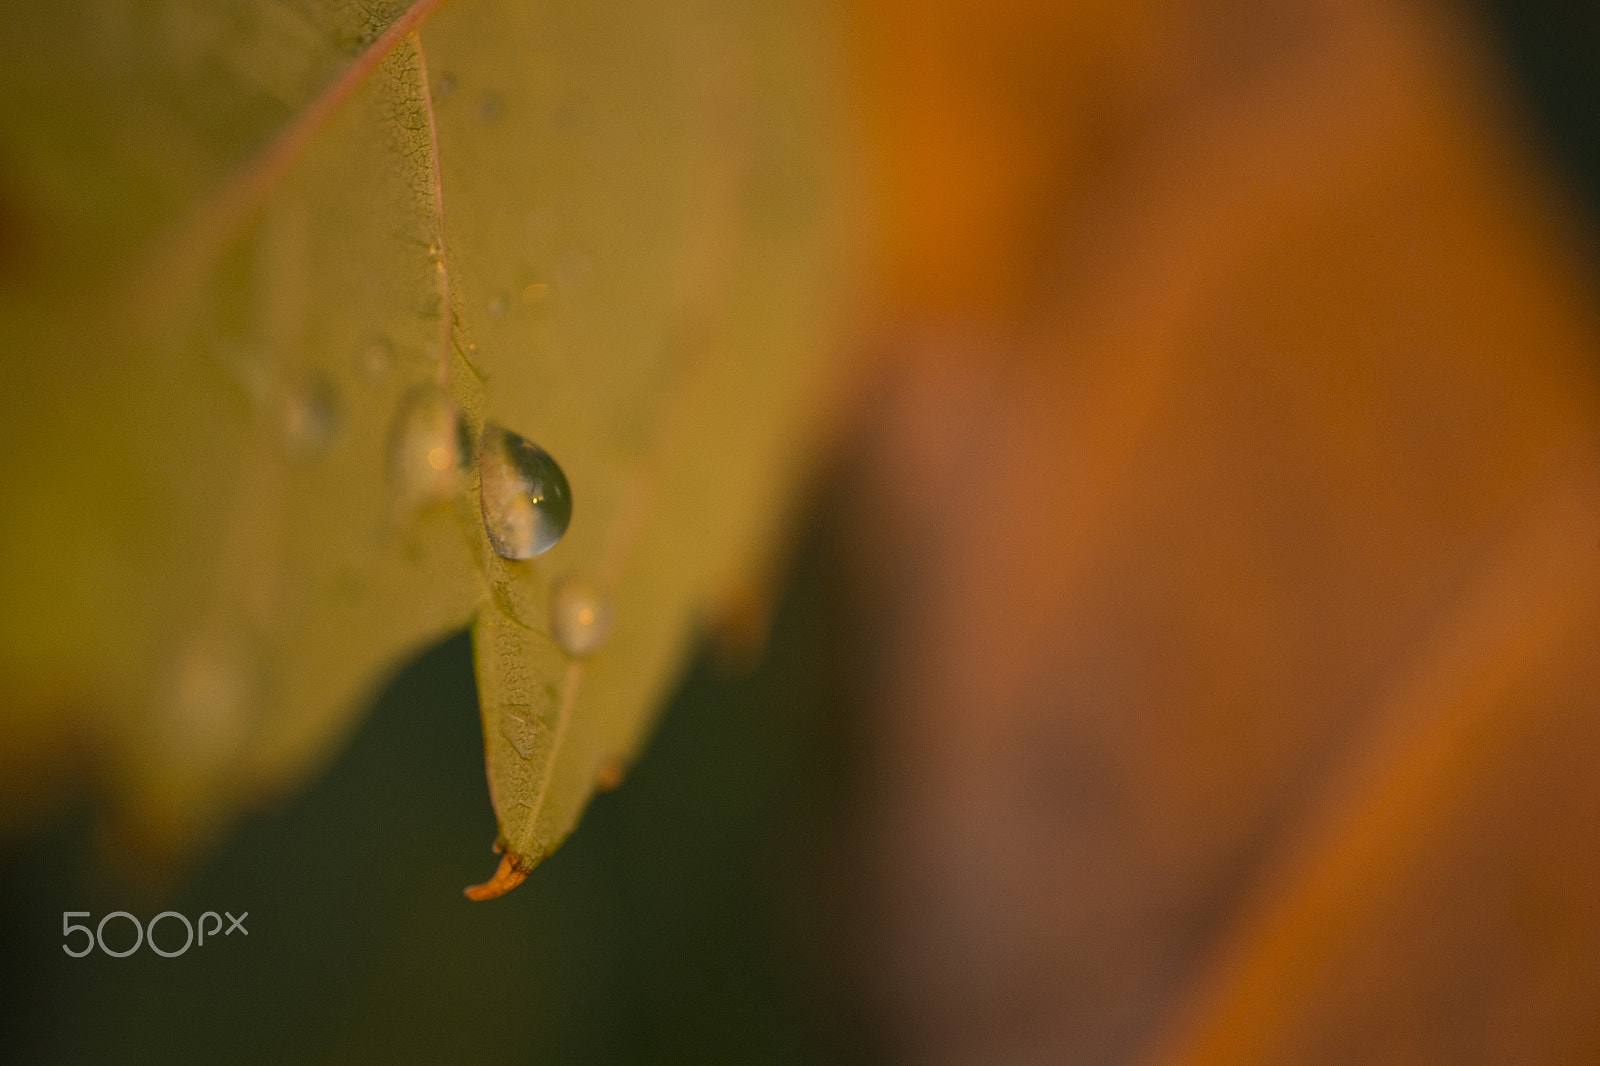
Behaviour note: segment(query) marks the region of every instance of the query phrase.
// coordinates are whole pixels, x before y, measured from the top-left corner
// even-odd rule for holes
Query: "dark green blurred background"
[[[5,1017],[0,1062],[286,1062],[810,1063],[860,1060],[865,1046],[839,982],[827,900],[835,898],[829,830],[839,793],[828,708],[835,707],[828,553],[813,546],[798,567],[764,659],[751,669],[730,671],[703,655],[693,663],[652,744],[622,789],[598,797],[573,838],[517,891],[497,902],[470,904],[460,889],[487,876],[495,861],[468,641],[460,636],[427,653],[393,680],[349,749],[291,807],[248,822],[173,901],[149,902],[95,875],[83,816],[10,850],[0,870]],[[173,960],[142,950],[124,959],[62,953],[61,911],[126,909],[145,920],[166,907],[195,918],[205,910],[249,911],[248,934],[217,937]],[[125,919],[105,927],[113,947],[133,940]],[[159,926],[169,951],[183,941],[179,922]]]
[[[825,531],[814,534],[795,571],[764,659],[747,672],[718,669],[705,654],[693,662],[652,743],[622,790],[598,798],[573,838],[520,889],[501,901],[472,906],[459,891],[491,871],[494,824],[487,799],[468,645],[461,636],[425,654],[393,680],[357,737],[326,773],[284,810],[248,821],[173,900],[145,902],[95,871],[86,811],[11,845],[0,859],[0,1062],[850,1063],[878,1058],[849,975],[840,833],[850,788],[850,707],[841,690],[839,567]],[[1563,160],[1574,188],[1590,205],[1600,202],[1600,7],[1591,0],[1495,0],[1489,9],[1533,117],[1532,132]],[[169,907],[195,918],[204,910],[248,911],[248,937],[226,936],[169,961],[144,949],[124,960],[62,953],[61,911],[127,909],[145,919]],[[116,944],[132,935],[120,919],[106,929]],[[163,944],[177,941],[176,922],[162,924]]]

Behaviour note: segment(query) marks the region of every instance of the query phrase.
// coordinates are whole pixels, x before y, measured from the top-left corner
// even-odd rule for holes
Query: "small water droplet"
[[[489,303],[488,308],[488,313],[494,317],[503,317],[509,309],[510,303],[509,299],[503,292],[494,296]]]
[[[550,601],[550,622],[552,635],[560,647],[569,655],[580,657],[591,655],[604,645],[611,632],[613,614],[610,601],[593,583],[579,578],[564,578],[552,590]]]
[[[457,81],[453,74],[445,73],[439,79],[436,90],[436,95],[440,98],[447,97],[454,93],[457,87]]]
[[[479,107],[480,118],[486,123],[494,123],[504,116],[505,108],[503,99],[499,94],[491,93],[484,96]]]
[[[525,302],[536,303],[543,301],[548,295],[549,287],[546,283],[534,283],[525,286],[522,292],[522,297]]]
[[[561,539],[571,519],[572,499],[566,477],[554,460],[538,446],[494,423],[485,424],[479,451],[482,511],[487,533],[496,552],[507,559],[529,559],[548,551]]]
[[[373,386],[380,385],[387,380],[395,365],[395,355],[392,345],[385,339],[377,338],[362,346],[357,354],[356,361],[358,371],[363,380]]]
[[[512,714],[505,714],[502,718],[501,731],[518,755],[525,759],[529,759],[533,756],[535,735],[533,726],[526,718]]]
[[[332,385],[322,376],[314,374],[289,389],[282,406],[280,430],[284,446],[293,457],[304,459],[311,458],[324,452],[332,443],[338,428],[339,414],[337,398]]]
[[[399,408],[390,437],[389,473],[397,514],[404,519],[432,505],[450,500],[459,492],[463,481],[461,464],[468,451],[463,442],[464,428],[457,407],[449,397],[437,388],[423,387],[412,392]]]

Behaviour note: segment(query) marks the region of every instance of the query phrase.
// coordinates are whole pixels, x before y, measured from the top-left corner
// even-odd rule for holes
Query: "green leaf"
[[[756,564],[773,535],[838,368],[829,357],[845,268],[823,24],[801,2],[531,3],[485,0],[399,5],[254,0],[117,4],[32,2],[0,12],[0,91],[15,105],[0,116],[0,321],[8,337],[0,412],[0,588],[0,764],[19,782],[65,745],[102,753],[126,835],[146,849],[178,853],[219,828],[236,808],[283,791],[329,755],[374,689],[405,655],[470,621],[473,625],[490,786],[510,875],[523,873],[570,833],[596,783],[632,761],[707,604]],[[555,549],[525,562],[500,558],[483,532],[475,446],[489,420],[525,437],[557,459],[573,489],[572,525]],[[565,580],[615,622],[597,651],[552,635],[551,588]]]

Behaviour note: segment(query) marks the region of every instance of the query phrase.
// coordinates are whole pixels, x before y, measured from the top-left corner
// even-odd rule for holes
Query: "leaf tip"
[[[528,875],[528,870],[519,859],[510,854],[504,854],[493,876],[486,882],[465,888],[464,895],[470,900],[479,902],[497,898],[509,892],[521,884]]]

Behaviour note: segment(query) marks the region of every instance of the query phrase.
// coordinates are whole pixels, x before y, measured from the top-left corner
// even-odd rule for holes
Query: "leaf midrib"
[[[156,267],[137,272],[143,281],[133,300],[136,307],[165,309],[188,292],[259,209],[320,132],[373,71],[408,36],[416,32],[446,0],[415,0],[256,154],[239,167],[176,226],[158,238],[142,261]],[[431,89],[426,84],[434,162],[439,155],[432,125]]]

